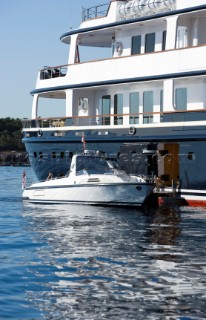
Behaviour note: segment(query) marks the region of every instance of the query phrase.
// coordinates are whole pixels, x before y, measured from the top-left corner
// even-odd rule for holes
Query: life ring
[[[86,98],[80,98],[79,101],[79,111],[84,112],[82,113],[86,113],[88,110],[88,99]]]
[[[122,53],[123,51],[123,44],[121,42],[117,42],[115,48],[116,53],[119,57]]]
[[[81,104],[81,108],[83,112],[87,112],[88,108],[88,102],[85,100],[83,100]]]
[[[38,136],[41,137],[43,135],[43,131],[40,129],[38,132]]]
[[[133,126],[132,125],[129,129],[129,133],[130,135],[134,135],[136,132],[136,128]]]

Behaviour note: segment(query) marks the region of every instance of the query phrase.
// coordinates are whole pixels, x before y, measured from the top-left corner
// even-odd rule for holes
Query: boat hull
[[[158,197],[158,203],[160,206],[169,205],[189,206],[196,207],[206,207],[206,190],[202,190],[184,189],[180,189],[177,191],[172,190],[172,188],[166,188],[164,189],[165,195],[160,194]]]
[[[124,206],[141,206],[152,191],[153,189],[153,185],[146,183],[117,183],[115,184],[98,184],[76,185],[72,185],[36,187],[30,187],[25,189],[23,193],[23,200],[35,203],[73,203],[78,204],[101,205]]]

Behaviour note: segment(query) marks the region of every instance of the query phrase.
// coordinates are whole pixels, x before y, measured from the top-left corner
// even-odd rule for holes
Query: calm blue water
[[[0,280],[0,319],[24,320],[47,319],[90,319],[99,320],[156,319],[169,320],[178,319],[184,320],[197,319],[206,319],[206,209],[188,208],[165,208],[142,210],[68,205],[60,206],[34,205],[22,203],[21,196],[21,184],[22,168],[0,167]],[[33,177],[31,169],[27,168],[27,176]]]

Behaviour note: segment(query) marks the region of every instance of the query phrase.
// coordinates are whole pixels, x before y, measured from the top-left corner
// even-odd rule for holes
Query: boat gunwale
[[[152,182],[131,182],[127,181],[129,182],[110,182],[106,183],[96,182],[79,183],[73,184],[58,185],[46,186],[48,185],[42,186],[32,186],[32,185],[25,188],[25,190],[34,190],[36,191],[44,189],[58,189],[62,188],[64,189],[69,188],[88,187],[96,187],[121,186],[129,186],[127,185],[134,186],[154,186],[156,185]],[[46,181],[41,181],[43,182],[39,182],[36,184],[42,183],[46,183]],[[61,179],[53,179],[55,180],[50,180],[52,181],[57,180],[57,181]],[[66,178],[61,178],[64,179]]]

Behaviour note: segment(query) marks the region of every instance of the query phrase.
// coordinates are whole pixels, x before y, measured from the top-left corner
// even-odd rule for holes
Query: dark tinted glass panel
[[[145,51],[146,53],[153,52],[154,52],[155,46],[155,33],[148,33],[147,35],[146,33],[145,44]]]
[[[141,36],[139,35],[137,36],[133,36],[132,39],[132,48],[131,53],[132,55],[136,54],[140,54],[141,52]]]
[[[132,92],[134,93],[130,93],[130,112],[131,114],[135,113],[139,113],[139,93],[137,92]]]
[[[139,93],[137,92],[132,92],[134,93],[130,93],[130,124],[138,124],[139,122]]]
[[[147,91],[143,93],[143,104],[144,112],[153,112],[153,91]]]
[[[153,120],[153,114],[152,116],[153,108],[153,91],[147,91],[143,93],[143,112],[147,114],[144,114],[143,117],[143,123],[151,123]],[[151,114],[148,113],[152,112],[151,113]]]
[[[179,110],[186,110],[187,108],[187,88],[177,88],[175,91],[175,101],[176,109]]]
[[[109,115],[110,113],[111,97],[108,95],[102,97],[102,114]],[[107,125],[111,124],[110,123],[110,117],[108,116],[104,117],[102,117],[102,124]]]
[[[162,40],[162,50],[165,50],[166,46],[166,31],[163,31]]]
[[[110,114],[110,101],[111,99],[109,95],[105,96],[103,96],[102,99],[102,113],[105,114]]]
[[[161,90],[160,93],[160,112],[163,112],[163,90]]]
[[[160,112],[163,112],[163,90],[161,90],[160,93]],[[163,119],[163,113],[161,113],[160,116],[160,121],[164,120]]]
[[[122,124],[123,122],[123,116],[121,114],[123,114],[123,94],[115,94],[114,99],[114,113],[116,114],[120,114],[120,115],[114,117],[114,124]]]

